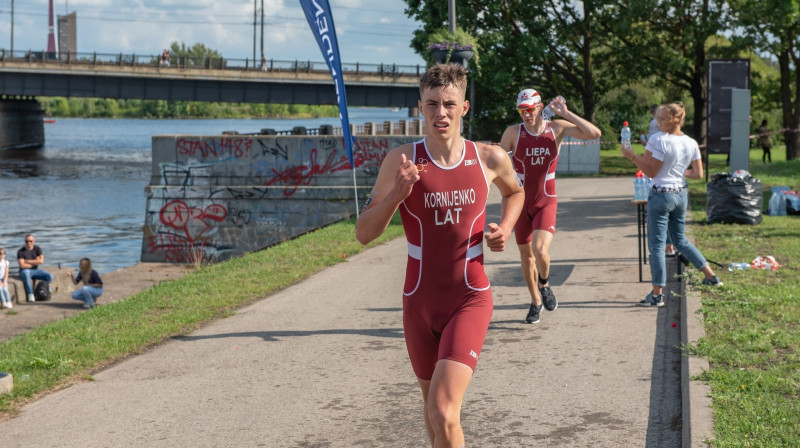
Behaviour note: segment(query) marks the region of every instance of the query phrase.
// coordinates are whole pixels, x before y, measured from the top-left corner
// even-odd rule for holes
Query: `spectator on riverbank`
[[[103,294],[103,282],[99,275],[93,268],[89,258],[82,258],[79,263],[79,271],[77,276],[72,276],[73,285],[83,282],[84,286],[80,289],[74,292],[71,297],[75,300],[79,300],[84,302],[83,308],[91,309],[96,305],[96,300]]]
[[[660,132],[647,142],[645,155],[636,155],[630,147],[621,147],[622,154],[647,176],[652,178],[653,186],[649,193],[647,205],[647,234],[648,244],[651,250],[650,263],[652,290],[639,304],[643,306],[652,306],[661,307],[665,305],[663,291],[666,284],[665,245],[668,236],[679,252],[704,274],[703,285],[722,286],[722,282],[713,271],[708,262],[699,251],[685,236],[685,224],[688,195],[685,178],[703,179],[703,166],[698,143],[682,131],[686,114],[684,105],[678,102],[664,105],[657,109],[656,116]]]
[[[39,268],[44,262],[44,256],[40,247],[35,244],[35,238],[33,234],[27,234],[25,237],[25,243],[23,247],[18,250],[17,255],[19,266],[19,274],[22,281],[26,296],[28,302],[36,302],[33,292],[33,280],[36,279],[48,282],[48,290],[50,284],[53,280],[53,275]]]
[[[761,125],[757,130],[759,137],[760,144],[763,151],[762,159],[762,163],[766,163],[768,158],[770,163],[772,162],[771,157],[771,143],[769,131],[767,130],[768,120],[764,119],[761,124]]]
[[[8,287],[9,268],[9,264],[6,258],[6,252],[4,248],[0,248],[0,302],[1,300],[0,308],[13,308]]]

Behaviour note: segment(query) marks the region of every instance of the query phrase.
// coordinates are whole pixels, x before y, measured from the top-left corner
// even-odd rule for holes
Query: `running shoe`
[[[540,320],[540,313],[543,305],[536,306],[535,304],[531,304],[529,311],[526,317],[526,323],[531,324],[538,323]]]
[[[558,302],[551,289],[549,286],[539,288],[540,293],[542,297],[544,307],[549,311],[555,310],[558,306]]]
[[[654,295],[652,292],[647,295],[645,299],[639,302],[639,306],[652,306],[661,307],[665,305],[663,298],[663,294]]]
[[[722,281],[721,281],[716,274],[709,279],[705,277],[702,281],[702,285],[705,285],[718,287],[723,285]]]

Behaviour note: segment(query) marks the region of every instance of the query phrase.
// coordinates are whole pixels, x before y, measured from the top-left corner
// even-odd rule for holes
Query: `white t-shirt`
[[[6,267],[10,265],[7,259],[3,259],[0,263],[0,280],[5,280]]]
[[[662,166],[657,174],[653,179],[653,185],[657,186],[678,188],[684,186],[684,172],[694,160],[700,159],[699,147],[696,141],[687,135],[678,136],[661,132],[659,132],[649,139],[646,146],[646,150],[651,152],[654,158],[662,162]]]

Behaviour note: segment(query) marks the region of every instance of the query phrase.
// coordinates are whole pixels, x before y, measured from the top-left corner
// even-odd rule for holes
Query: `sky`
[[[201,43],[231,59],[253,58],[254,50],[254,0],[53,0],[55,16],[75,12],[77,16],[77,53],[140,54],[159,54],[173,42],[185,43],[189,46]],[[401,0],[329,0],[334,20],[343,63],[416,65],[425,63],[409,46],[413,31],[421,26],[404,14],[405,2]],[[260,7],[264,4],[264,54],[269,59],[292,61],[297,60],[324,61],[298,0],[255,0],[259,10],[256,31],[256,56],[260,59],[261,44]],[[47,45],[48,25],[48,0],[0,0],[0,49],[11,49],[11,8],[14,3],[14,50],[45,50]]]

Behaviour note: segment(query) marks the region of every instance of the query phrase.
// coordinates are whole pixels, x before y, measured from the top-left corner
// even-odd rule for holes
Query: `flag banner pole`
[[[356,170],[353,153],[353,139],[350,128],[347,106],[347,101],[337,37],[333,18],[328,0],[299,0],[309,24],[333,78],[337,97],[345,149],[353,174],[354,196],[356,213],[358,217],[358,204],[356,178]]]

